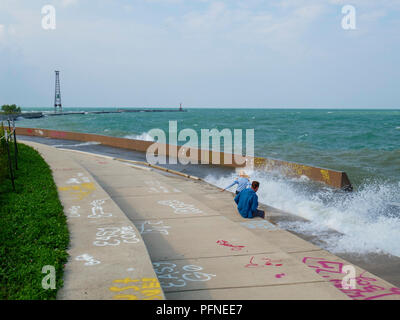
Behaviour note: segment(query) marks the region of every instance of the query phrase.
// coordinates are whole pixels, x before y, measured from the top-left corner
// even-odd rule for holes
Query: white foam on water
[[[141,133],[143,134],[137,135],[133,135],[135,134],[129,135],[124,136],[124,138],[136,140],[149,141],[155,141],[153,137],[146,132]]]
[[[369,182],[359,187],[357,191],[350,193],[339,192],[330,188],[322,187],[317,190],[311,188],[309,182],[304,177],[292,179],[276,174],[268,174],[261,172],[253,172],[250,179],[261,182],[258,194],[260,202],[307,219],[310,222],[291,222],[279,223],[280,227],[300,233],[321,236],[326,244],[324,248],[335,253],[343,252],[363,254],[372,253],[388,253],[400,257],[400,207],[392,205],[400,202],[400,183]],[[219,187],[226,187],[233,181],[235,175],[227,177],[206,176],[205,180]],[[326,233],[330,229],[337,230],[340,234]]]

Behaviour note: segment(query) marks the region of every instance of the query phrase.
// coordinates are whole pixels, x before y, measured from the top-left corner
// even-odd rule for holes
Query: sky
[[[0,104],[16,104],[22,107],[52,107],[54,103],[55,70],[60,70],[63,107],[177,107],[181,101],[185,107],[320,108],[400,108],[400,0],[155,0],[0,0]],[[52,5],[56,10],[56,29],[43,29],[42,20],[47,16],[41,12],[44,5]],[[356,29],[344,29],[341,22],[347,15],[341,12],[346,4],[355,7]]]

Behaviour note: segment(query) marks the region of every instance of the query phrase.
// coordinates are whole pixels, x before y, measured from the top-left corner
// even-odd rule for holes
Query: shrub
[[[1,108],[1,109],[4,114],[8,114],[21,113],[21,108],[14,104],[12,105],[3,105]]]

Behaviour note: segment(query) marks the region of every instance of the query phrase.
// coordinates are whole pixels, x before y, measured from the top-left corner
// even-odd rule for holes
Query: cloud
[[[5,26],[1,24],[0,25],[0,42],[2,42],[5,36]]]
[[[287,1],[278,5],[274,3],[268,6],[264,2],[256,1],[245,2],[237,1],[215,1],[204,3],[202,7],[191,10],[179,16],[170,17],[165,20],[168,27],[174,30],[187,39],[203,38],[208,42],[223,42],[240,43],[253,46],[268,46],[279,50],[280,45],[284,50],[301,42],[302,47],[307,44],[302,41],[309,31],[313,31],[313,25],[323,17],[326,12],[326,6],[316,3]]]
[[[296,103],[305,105],[314,91],[319,90],[322,102],[325,95],[329,101],[337,101],[338,88],[350,91],[354,84],[360,84],[360,94],[353,100],[385,98],[383,78],[399,83],[394,66],[398,60],[398,28],[394,27],[399,18],[398,12],[400,1],[384,0],[189,0],[42,0],[42,4],[53,3],[57,10],[57,30],[47,31],[41,28],[41,6],[29,0],[0,0],[0,61],[8,62],[0,65],[0,96],[19,97],[29,104],[35,101],[47,103],[48,87],[53,85],[53,71],[55,67],[62,69],[66,97],[87,105],[100,104],[173,103],[181,95],[195,103],[244,104],[249,99],[260,106],[266,101],[282,105]],[[357,8],[357,29],[354,33],[341,30],[341,6],[349,3]],[[372,96],[365,88],[382,87],[382,93]],[[8,75],[15,70],[21,70],[13,83]],[[24,83],[29,90],[20,96],[19,83]],[[352,70],[346,81],[341,78]],[[125,92],[135,92],[131,96]]]
[[[61,6],[63,7],[67,7],[71,6],[76,5],[78,4],[78,0],[61,0]]]
[[[143,0],[146,2],[151,3],[155,3],[155,4],[159,3],[174,4],[182,3],[185,1],[183,0]]]

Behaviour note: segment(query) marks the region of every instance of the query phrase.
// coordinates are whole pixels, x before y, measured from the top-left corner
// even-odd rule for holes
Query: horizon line
[[[318,110],[324,109],[339,110],[400,110],[400,107],[254,107],[250,106],[244,107],[231,107],[209,106],[190,106],[188,107],[181,107],[184,109],[280,109],[278,110],[285,109],[289,110],[294,109],[302,109],[311,110],[309,109]],[[179,109],[179,107],[163,107],[159,106],[149,107],[120,107],[98,106],[72,107],[67,106],[62,107],[65,108],[83,109],[87,108],[92,109],[98,108],[97,109],[105,108],[103,109],[170,109],[174,110],[175,109]],[[22,107],[20,108],[34,109],[38,109],[42,108],[49,109],[54,109],[54,107],[38,107]]]

